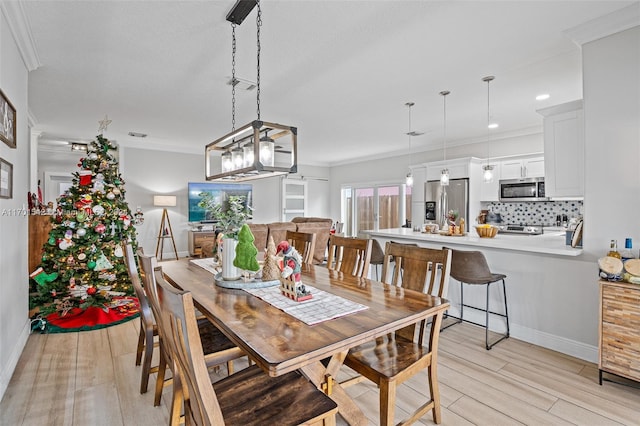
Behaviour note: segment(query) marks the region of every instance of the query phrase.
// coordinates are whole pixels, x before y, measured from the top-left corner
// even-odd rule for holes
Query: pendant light
[[[411,140],[414,133],[411,130],[411,109],[414,105],[414,103],[412,102],[408,102],[404,105],[408,107],[408,114],[409,118],[408,125],[408,130],[407,134],[409,137],[409,149],[410,159],[411,157]],[[411,187],[413,186],[414,180],[411,171],[411,169],[408,174],[406,176],[405,182],[406,186]]]
[[[446,90],[439,93],[443,98],[443,162],[445,162],[445,168],[441,171],[440,184],[443,186],[449,186],[449,171],[446,167],[446,136],[447,138],[446,129],[446,97],[451,92]]]
[[[231,22],[232,32],[232,77],[230,83],[232,87],[232,131],[205,146],[205,179],[211,181],[245,181],[274,176],[297,173],[297,128],[260,120],[260,96],[261,92],[260,75],[260,59],[261,47],[260,32],[262,24],[262,12],[259,0],[238,0],[225,19]],[[256,104],[257,119],[237,129],[235,127],[235,101],[236,85],[242,81],[235,76],[236,39],[235,32],[236,25],[240,25],[256,5],[257,9],[256,25],[257,31],[257,45]],[[219,161],[222,170],[218,173],[213,173],[213,164]]]
[[[490,163],[490,131],[491,127],[490,118],[490,82],[494,80],[495,76],[488,76],[481,79],[487,83],[487,164],[483,168],[483,180],[485,183],[489,183],[493,181],[493,167]]]

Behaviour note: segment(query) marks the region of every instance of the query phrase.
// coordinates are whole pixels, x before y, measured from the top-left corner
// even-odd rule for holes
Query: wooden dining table
[[[191,292],[198,309],[270,376],[274,377],[299,369],[319,388],[332,398],[338,405],[340,414],[350,425],[364,425],[368,423],[365,415],[335,379],[350,348],[366,342],[422,320],[442,314],[449,306],[447,300],[422,293],[396,287],[371,280],[353,277],[318,266],[304,265],[302,269],[302,283],[366,306],[365,310],[312,325],[308,325],[244,290],[222,288],[216,285],[213,274],[186,259],[174,261],[163,261],[160,265],[167,280],[177,287]]]

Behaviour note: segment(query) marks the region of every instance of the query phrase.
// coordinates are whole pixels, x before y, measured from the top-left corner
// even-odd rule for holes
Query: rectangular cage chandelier
[[[297,128],[295,127],[262,121],[260,117],[260,28],[262,24],[262,14],[259,0],[238,0],[227,16],[232,28],[232,131],[205,146],[205,179],[211,181],[239,182],[293,173],[297,173]],[[256,97],[257,119],[237,129],[235,127],[235,87],[238,81],[235,75],[235,66],[236,44],[235,27],[243,21],[255,6],[257,6],[256,26],[257,30],[257,72],[256,79],[257,93]]]
[[[293,173],[297,173],[297,128],[295,127],[255,120],[216,140],[207,145],[205,149],[205,168],[206,180],[239,182]]]

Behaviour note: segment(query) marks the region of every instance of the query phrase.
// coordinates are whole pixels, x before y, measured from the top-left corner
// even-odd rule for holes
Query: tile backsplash
[[[557,215],[567,215],[568,220],[574,217],[582,216],[583,208],[583,201],[579,200],[573,200],[571,201],[524,202],[505,203],[497,202],[482,202],[482,208],[501,215],[503,223],[514,224],[519,224],[555,226]]]

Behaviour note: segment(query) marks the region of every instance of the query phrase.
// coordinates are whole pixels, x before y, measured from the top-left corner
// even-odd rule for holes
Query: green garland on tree
[[[41,312],[48,313],[56,310],[56,306],[62,305],[83,308],[105,305],[115,296],[130,295],[134,294],[125,263],[121,242],[130,241],[136,250],[136,231],[132,224],[132,214],[125,200],[124,182],[118,170],[118,162],[110,152],[118,148],[100,134],[88,147],[87,157],[79,160],[80,171],[73,173],[73,186],[57,199],[57,208],[51,218],[53,226],[48,241],[44,244],[41,267],[32,273],[30,307],[39,306]]]

